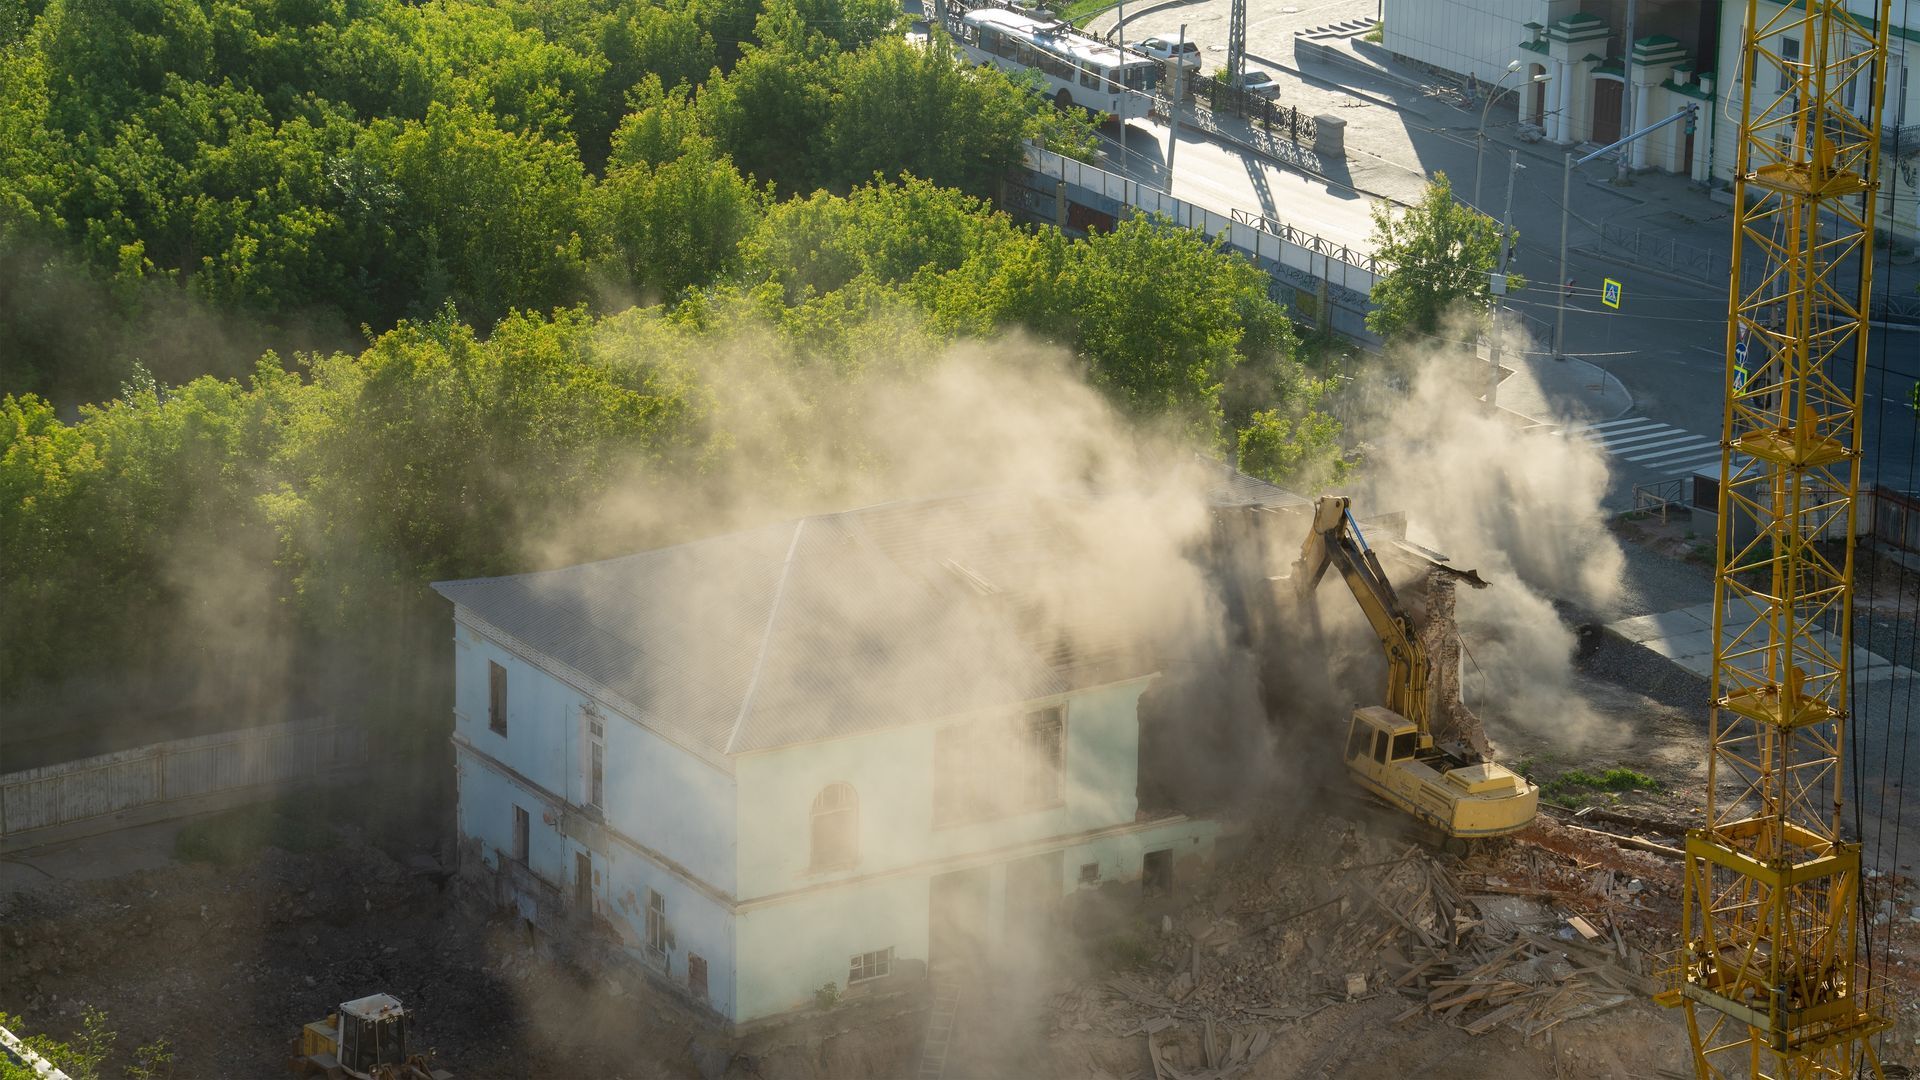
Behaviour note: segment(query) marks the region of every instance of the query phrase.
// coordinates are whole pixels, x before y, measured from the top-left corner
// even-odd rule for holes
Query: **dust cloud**
[[[1458,612],[1466,658],[1464,682],[1475,710],[1551,736],[1571,749],[1610,735],[1617,724],[1584,704],[1573,683],[1576,631],[1562,616],[1561,606],[1602,610],[1618,598],[1626,558],[1601,506],[1609,478],[1606,460],[1596,447],[1531,429],[1517,414],[1489,412],[1477,397],[1485,393],[1476,362],[1463,363],[1458,355],[1441,354],[1399,358],[1410,375],[1401,389],[1375,388],[1369,397],[1375,408],[1358,428],[1371,462],[1355,492],[1369,506],[1406,512],[1412,539],[1447,554],[1457,566],[1476,569],[1493,587],[1458,590]],[[1509,389],[1532,378],[1523,366],[1504,384]],[[1513,341],[1515,352],[1530,343]]]

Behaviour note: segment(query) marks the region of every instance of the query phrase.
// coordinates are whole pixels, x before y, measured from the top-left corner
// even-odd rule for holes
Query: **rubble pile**
[[[1053,1030],[1147,1037],[1158,1080],[1230,1076],[1254,1059],[1270,1032],[1337,1004],[1391,994],[1409,999],[1399,1020],[1425,1015],[1478,1036],[1503,1026],[1528,1037],[1652,994],[1649,957],[1668,950],[1679,897],[1678,866],[1652,853],[1618,850],[1598,836],[1575,834],[1549,824],[1462,861],[1411,843],[1367,837],[1339,818],[1322,817],[1250,842],[1242,856],[1224,861],[1211,887],[1179,913],[1161,916],[1151,962],[1076,984],[1053,1000]],[[1192,1052],[1211,1045],[1219,1054]]]

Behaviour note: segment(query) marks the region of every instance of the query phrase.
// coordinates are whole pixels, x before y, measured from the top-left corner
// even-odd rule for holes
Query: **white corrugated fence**
[[[236,802],[249,793],[263,794],[366,761],[365,735],[358,727],[330,718],[314,718],[152,744],[144,747],[0,775],[0,838],[15,840],[28,833],[98,822],[102,829],[74,828],[76,835],[118,827],[121,818],[159,821],[175,804],[185,812],[224,795]]]

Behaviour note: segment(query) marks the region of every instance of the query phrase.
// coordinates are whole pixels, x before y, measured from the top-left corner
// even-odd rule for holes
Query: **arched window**
[[[836,782],[823,789],[813,802],[811,816],[811,869],[820,870],[852,866],[858,859],[858,797],[852,785]]]

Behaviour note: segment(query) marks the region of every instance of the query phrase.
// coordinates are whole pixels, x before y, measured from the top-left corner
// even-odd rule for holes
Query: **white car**
[[[1168,63],[1178,53],[1180,66],[1192,70],[1197,70],[1201,66],[1200,49],[1196,42],[1188,41],[1183,44],[1160,37],[1150,37],[1136,43],[1132,47],[1153,58]]]
[[[1277,100],[1279,93],[1279,86],[1271,75],[1262,70],[1253,69],[1246,71],[1238,86],[1248,94],[1271,100]]]

